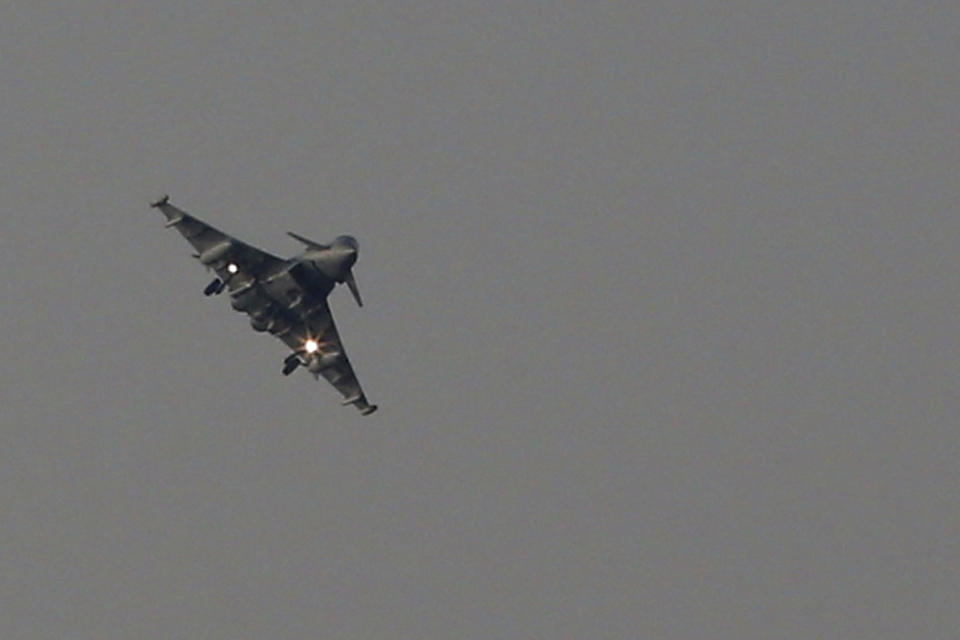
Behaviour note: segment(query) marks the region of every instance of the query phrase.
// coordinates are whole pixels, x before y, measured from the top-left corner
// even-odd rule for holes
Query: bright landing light
[[[237,273],[238,269],[237,265],[234,263],[229,263],[227,266],[227,271],[232,274],[233,274]]]
[[[315,353],[319,348],[317,341],[310,339],[305,342],[304,347],[307,353]]]

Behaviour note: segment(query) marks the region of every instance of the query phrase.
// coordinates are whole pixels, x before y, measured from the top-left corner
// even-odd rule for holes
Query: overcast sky
[[[955,638],[960,625],[959,318],[960,4],[943,2],[381,2],[6,2],[0,7],[0,294],[0,636],[7,638],[672,638]],[[166,192],[175,205],[250,243],[285,257],[299,251],[286,229],[323,242],[348,232],[361,242],[356,272],[365,308],[339,288],[330,298],[342,337],[376,414],[365,418],[304,372],[282,377],[283,343],[253,331],[225,300],[201,295],[209,277],[189,255],[192,249],[147,204]]]

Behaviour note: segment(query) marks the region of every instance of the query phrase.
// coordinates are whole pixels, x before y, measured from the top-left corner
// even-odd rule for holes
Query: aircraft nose
[[[335,243],[339,245],[352,248],[356,252],[358,248],[358,243],[356,239],[352,236],[348,235],[342,235],[337,237]]]
[[[335,256],[335,261],[339,265],[338,270],[341,272],[347,271],[357,262],[357,248],[353,246],[343,245],[338,245],[333,249]]]
[[[338,248],[337,253],[340,258],[346,262],[350,263],[352,265],[356,260],[358,251],[356,247],[347,246],[343,246]]]

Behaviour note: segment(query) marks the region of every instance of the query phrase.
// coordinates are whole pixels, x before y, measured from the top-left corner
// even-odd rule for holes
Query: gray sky
[[[960,90],[960,8],[954,3],[655,2],[363,3],[48,3],[7,0],[0,9],[0,255],[3,335],[0,346],[0,636],[12,638],[953,638],[960,627],[958,365]],[[362,243],[357,273],[365,308],[338,289],[331,301],[344,341],[377,414],[364,419],[306,374],[282,378],[283,344],[255,333],[225,301],[200,295],[208,277],[148,203],[165,192],[179,206],[234,235],[283,256],[300,249],[281,232],[289,229],[321,241],[352,232]]]

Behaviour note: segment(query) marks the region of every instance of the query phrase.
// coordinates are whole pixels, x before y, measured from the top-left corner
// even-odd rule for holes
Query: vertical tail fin
[[[363,306],[362,302],[356,282],[352,270],[348,271],[344,281],[345,281],[349,288],[359,307]]]

